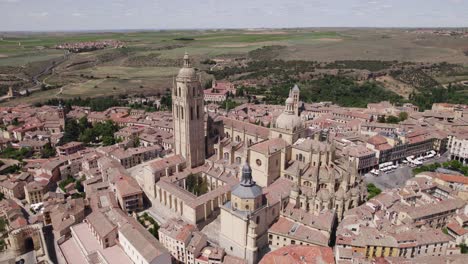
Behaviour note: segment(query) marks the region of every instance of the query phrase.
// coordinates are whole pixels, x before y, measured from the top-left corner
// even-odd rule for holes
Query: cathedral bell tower
[[[175,153],[183,156],[186,160],[187,166],[193,168],[204,164],[205,160],[205,146],[204,123],[204,110],[203,91],[195,70],[191,65],[189,56],[185,52],[183,67],[180,69],[173,85],[172,94],[173,105],[172,110],[174,126]]]

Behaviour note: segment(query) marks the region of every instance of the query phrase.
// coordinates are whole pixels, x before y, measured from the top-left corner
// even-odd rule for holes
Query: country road
[[[51,63],[39,73],[32,77],[32,81],[34,84],[34,86],[20,90],[19,93],[24,96],[27,92],[27,91],[31,92],[35,91],[40,90],[43,83],[39,80],[39,78],[45,75],[50,74],[51,71],[56,67],[67,60],[70,56],[64,56],[56,60],[55,60]]]

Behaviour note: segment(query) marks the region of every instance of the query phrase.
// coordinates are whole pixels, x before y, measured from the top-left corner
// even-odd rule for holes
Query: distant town
[[[155,99],[159,112],[125,106],[113,106],[99,112],[89,107],[62,103],[37,106],[26,104],[0,108],[0,235],[1,261],[31,261],[35,263],[162,263],[225,264],[256,263],[465,263],[468,250],[468,106],[462,104],[434,103],[431,109],[422,111],[411,103],[393,104],[388,101],[367,104],[365,108],[339,106],[333,102],[304,103],[301,99],[301,87],[293,84],[283,105],[262,104],[247,102],[230,107],[226,102],[240,91],[239,85],[228,80],[214,80],[209,88],[203,88],[198,71],[192,66],[191,57],[187,53],[166,99]],[[60,45],[65,49],[89,49]]]

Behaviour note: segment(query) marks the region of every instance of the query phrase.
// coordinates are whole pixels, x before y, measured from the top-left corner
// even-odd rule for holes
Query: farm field
[[[468,80],[468,57],[465,53],[468,46],[468,40],[446,36],[416,34],[404,29],[346,29],[321,28],[317,29],[211,30],[175,31],[60,33],[8,33],[0,34],[0,75],[11,75],[11,71],[18,71],[17,77],[23,80],[35,74],[26,72],[31,64],[46,65],[65,58],[64,62],[54,65],[53,72],[38,78],[44,85],[63,88],[36,92],[28,98],[17,98],[4,103],[9,105],[24,102],[35,102],[54,97],[68,98],[78,96],[90,97],[107,95],[128,94],[161,94],[170,87],[171,81],[181,64],[181,59],[185,51],[189,53],[196,67],[204,71],[209,70],[209,66],[200,62],[207,60],[249,58],[250,52],[269,46],[281,47],[275,53],[271,53],[269,59],[296,60],[328,62],[339,60],[373,60],[434,63],[444,62],[464,65],[467,73],[454,76],[438,76],[434,78],[441,83],[456,82]],[[125,48],[111,48],[66,55],[65,51],[54,49],[55,45],[65,43],[111,40],[123,41]],[[412,88],[388,78],[384,85],[391,90],[407,98]]]

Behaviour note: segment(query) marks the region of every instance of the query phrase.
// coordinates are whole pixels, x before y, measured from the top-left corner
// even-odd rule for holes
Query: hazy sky
[[[23,30],[82,30],[105,29],[165,29],[188,28],[238,28],[261,27],[364,27],[455,27],[468,26],[468,0],[305,0],[299,1],[287,0],[0,0],[0,31]]]

